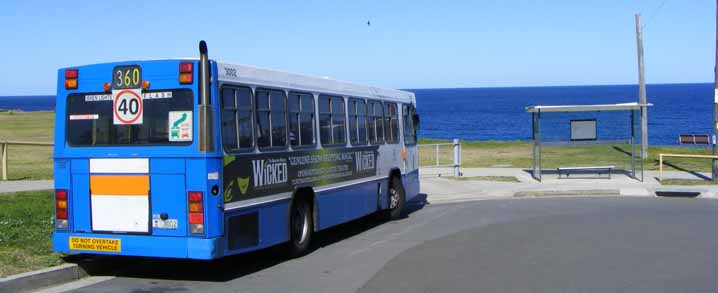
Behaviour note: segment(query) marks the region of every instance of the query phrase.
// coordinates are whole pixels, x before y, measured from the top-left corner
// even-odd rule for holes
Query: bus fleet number
[[[237,77],[237,70],[234,68],[230,68],[226,67],[224,68],[225,72],[225,75],[231,77]]]

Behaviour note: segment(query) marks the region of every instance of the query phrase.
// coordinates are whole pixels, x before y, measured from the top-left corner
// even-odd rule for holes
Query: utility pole
[[[712,154],[715,156],[717,152],[716,145],[716,135],[718,135],[718,0],[717,0],[716,5],[716,45],[714,73],[714,102],[713,106],[714,110],[713,121]],[[718,162],[714,158],[712,161],[712,177],[713,181],[718,181]]]
[[[645,77],[644,74],[644,57],[643,42],[642,21],[640,13],[635,15],[636,23],[637,45],[638,54],[639,84],[639,103],[641,106],[641,156],[642,160],[646,160],[648,156],[647,109]]]

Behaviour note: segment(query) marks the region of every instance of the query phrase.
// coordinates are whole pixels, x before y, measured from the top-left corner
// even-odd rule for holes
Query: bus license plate
[[[100,238],[78,237],[69,237],[69,246],[70,250],[96,251],[101,252],[121,252],[121,239],[107,238]]]

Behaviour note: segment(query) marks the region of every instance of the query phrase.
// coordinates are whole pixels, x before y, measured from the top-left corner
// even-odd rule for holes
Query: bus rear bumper
[[[58,232],[53,232],[53,251],[61,253],[74,253],[108,255],[135,256],[153,257],[176,258],[198,259],[205,260],[215,259],[222,256],[222,252],[220,248],[220,238],[167,237],[163,236],[131,235],[101,234]],[[70,240],[71,236],[76,241],[82,241],[84,245],[79,245],[83,249],[70,249]],[[106,251],[99,251],[101,249]]]

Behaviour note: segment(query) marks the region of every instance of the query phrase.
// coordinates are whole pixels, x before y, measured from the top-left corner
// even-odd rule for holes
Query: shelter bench
[[[603,174],[607,174],[609,179],[611,178],[611,174],[615,166],[588,166],[584,167],[561,167],[557,168],[557,172],[560,180],[562,174],[565,174],[567,179],[571,173],[580,173],[591,172],[596,173],[600,176]]]

